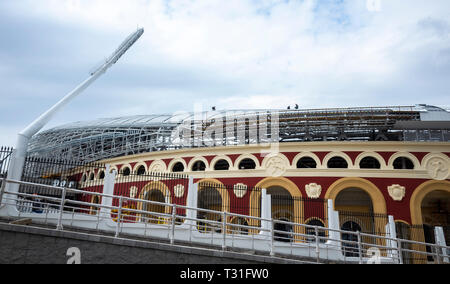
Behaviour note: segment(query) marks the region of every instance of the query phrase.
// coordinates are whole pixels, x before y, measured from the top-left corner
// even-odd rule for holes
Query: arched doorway
[[[147,191],[146,191],[144,195],[144,200],[165,203],[165,197],[163,193],[158,189],[151,189]],[[166,211],[165,206],[160,204],[147,202],[143,202],[143,210],[149,212],[159,213],[162,214],[166,213]],[[146,213],[148,214],[143,214],[144,222],[151,223],[155,224],[164,223],[165,219],[163,216],[156,214]]]
[[[447,245],[450,243],[450,230],[449,226],[450,222],[450,182],[444,181],[431,180],[422,184],[415,189],[411,197],[410,203],[412,228],[411,231],[411,240],[429,243],[435,243],[434,227],[438,226],[444,228],[444,235]],[[424,258],[423,255],[414,254],[413,258],[415,263],[421,263],[434,260],[432,256]],[[431,252],[431,247],[419,245],[412,245],[413,249],[415,250]]]
[[[350,186],[339,191],[334,200],[335,210],[339,211],[339,217],[341,226],[341,230],[355,232],[360,231],[358,232],[380,236],[385,236],[385,227],[388,222],[388,215],[374,212],[374,203],[370,194],[365,190],[359,187]],[[342,233],[341,236],[343,241],[351,241],[348,243],[343,243],[343,252],[345,256],[358,256],[359,254],[358,246],[354,243],[350,243],[358,240],[356,234],[348,233]],[[361,241],[367,245],[364,246],[370,246],[370,244],[383,244],[382,240],[374,237],[362,236]]]
[[[434,232],[434,228],[438,226],[443,228],[445,240],[447,245],[450,244],[450,193],[442,190],[436,190],[427,194],[422,201],[421,207],[424,237],[424,241],[427,243],[435,243],[436,237]],[[433,252],[430,246],[426,247],[427,252],[431,253]],[[428,255],[427,258],[428,261],[432,261],[434,260],[432,256]]]
[[[217,187],[221,185],[209,184],[211,185],[202,184],[199,188],[198,197],[198,201],[197,206],[199,209],[197,212],[197,219],[205,220],[207,221],[198,221],[197,224],[198,230],[201,232],[207,232],[212,230],[219,233],[222,231],[221,227],[222,219],[222,215],[219,213],[205,211],[207,210],[222,211],[223,207],[223,200],[221,195]],[[207,209],[204,211],[200,210],[202,209]],[[207,222],[209,221],[216,221],[214,222]]]
[[[301,193],[298,187],[290,180],[284,177],[267,177],[256,184],[256,188],[264,188],[267,190],[267,194],[271,194],[272,213],[272,217],[275,221],[277,219],[281,221],[291,222],[303,224],[303,217],[301,205]],[[289,226],[281,227],[283,225],[290,225],[288,224],[281,224],[284,222],[278,222],[276,229],[280,228],[280,231],[290,232]],[[296,226],[291,230],[296,234],[304,234],[304,227]],[[261,200],[260,195],[258,199],[257,199],[252,196],[250,198],[251,209],[254,207],[255,200],[259,200],[259,205]],[[282,196],[278,198],[280,201],[274,203],[274,196],[277,195]],[[294,236],[293,240],[298,241],[304,239],[299,236]],[[258,195],[258,191],[254,191],[251,195]],[[281,211],[283,207],[290,210]],[[284,238],[290,241],[292,239]]]
[[[272,219],[275,220],[274,225],[274,230],[276,231],[274,234],[276,241],[287,242],[291,242],[293,238],[293,226],[288,223],[293,223],[295,218],[294,203],[294,199],[287,190],[280,186],[272,186],[267,189],[267,194],[271,195],[271,207]]]

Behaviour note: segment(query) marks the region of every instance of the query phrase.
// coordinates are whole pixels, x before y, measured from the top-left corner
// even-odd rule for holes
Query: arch
[[[130,164],[126,164],[124,165],[120,168],[120,172],[119,174],[123,176],[127,176],[131,174],[132,170],[132,168]]]
[[[179,172],[183,172],[187,170],[188,169],[188,165],[186,163],[184,159],[178,158],[176,158],[171,160],[168,166],[169,171],[174,172],[174,169],[175,165],[180,164],[183,166],[183,171],[177,171]]]
[[[346,154],[342,152],[330,152],[323,158],[323,162],[322,163],[323,167],[329,168],[327,166],[330,159],[337,157],[339,157],[343,159],[347,162],[347,168],[354,168],[354,166],[350,157]]]
[[[215,171],[222,170],[229,170],[230,166],[230,164],[227,160],[223,159],[221,159],[219,160],[213,164],[213,167]]]
[[[387,212],[386,202],[384,197],[381,191],[371,182],[363,178],[351,177],[339,179],[329,186],[325,194],[325,199],[332,199],[334,204],[338,193],[348,188],[358,188],[368,193],[372,201],[374,213],[386,214]]]
[[[139,195],[138,199],[147,200],[147,194],[154,190],[157,190],[161,192],[164,197],[165,203],[169,203],[170,204],[172,203],[172,199],[170,191],[168,187],[163,182],[159,181],[152,181],[145,185],[142,189]],[[137,203],[137,210],[143,211],[147,211],[146,210],[145,202],[141,201]],[[164,206],[164,213],[169,214],[171,213],[171,207],[169,206]],[[143,217],[144,213],[140,213],[138,217]]]
[[[359,168],[361,160],[367,157],[372,157],[376,159],[379,163],[380,165],[380,169],[387,169],[387,165],[385,159],[378,153],[370,151],[366,151],[368,152],[363,152],[358,155],[355,160],[355,166],[358,166]]]
[[[133,173],[138,174],[139,168],[140,170],[140,167],[142,172],[142,168],[141,168],[142,166],[144,170],[144,174],[148,172],[147,166],[144,162],[140,162],[136,164],[135,164],[133,169]]]
[[[223,183],[216,179],[215,179],[208,178],[200,180],[197,184],[198,184],[198,192],[205,189],[205,187],[211,184],[214,184],[221,197],[222,201],[222,207],[221,211],[223,212],[227,212],[229,211],[229,207],[230,197],[225,185]]]
[[[255,185],[255,187],[268,189],[271,187],[281,187],[289,193],[291,197],[296,198],[302,197],[302,193],[295,183],[288,179],[284,177],[267,177],[262,180]],[[261,202],[260,191],[252,191],[250,196],[250,200],[251,216],[258,216],[257,214],[260,204],[253,204],[256,202]],[[300,212],[301,206],[300,202],[293,201],[293,211],[288,213],[296,214],[294,212]],[[303,218],[305,214],[301,214],[301,216],[292,216],[292,220],[289,221],[293,223],[295,219],[296,220],[303,225],[304,221]],[[300,226],[295,226],[293,231],[297,234],[303,234],[305,229]],[[294,235],[294,241],[299,241],[302,239],[299,235]],[[256,225],[253,222],[251,225],[252,226]]]
[[[299,160],[305,157],[309,157],[313,159],[316,163],[316,168],[321,168],[322,166],[322,164],[320,160],[317,155],[311,152],[301,152],[294,157],[292,161],[292,168],[298,168],[296,167]]]
[[[211,164],[211,168],[214,168],[215,165],[218,161],[223,160],[227,161],[229,165],[229,169],[227,170],[234,170],[236,169],[233,164],[233,162],[229,156],[225,155],[218,155],[213,158],[210,163]]]
[[[296,168],[298,169],[303,168],[301,169],[308,168],[317,168],[317,163],[313,158],[308,156],[304,156],[299,159],[298,160],[296,164]]]
[[[97,175],[97,179],[102,180],[105,178],[105,170],[101,169],[102,170],[99,170]]]
[[[227,233],[236,234],[248,235],[249,233],[249,225],[247,219],[242,217],[236,216],[234,216],[230,221],[229,230],[228,228]],[[241,226],[246,226],[244,227],[239,227]]]
[[[172,172],[184,172],[185,166],[184,167],[183,163],[179,162],[176,162],[171,169]]]
[[[188,167],[189,171],[195,171],[193,170],[195,163],[199,162],[203,162],[205,169],[201,171],[205,171],[209,170],[209,164],[205,157],[196,157],[190,160]]]
[[[411,224],[416,225],[422,224],[423,217],[421,208],[422,202],[427,195],[432,192],[436,190],[446,191],[450,193],[450,181],[445,181],[432,180],[424,182],[420,185],[414,190],[410,200],[411,220]]]
[[[405,157],[411,160],[414,165],[414,170],[422,169],[419,161],[416,156],[408,152],[396,152],[389,158],[387,166],[390,169],[394,169],[394,168],[393,164],[396,159],[400,157]]]
[[[243,154],[239,156],[235,161],[234,167],[239,170],[239,164],[240,164],[242,160],[246,159],[250,159],[254,161],[255,163],[255,169],[257,169],[261,166],[258,159],[253,155],[249,154]]]

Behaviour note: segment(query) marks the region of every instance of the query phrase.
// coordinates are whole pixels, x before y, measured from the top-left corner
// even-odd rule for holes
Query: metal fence
[[[173,173],[149,172],[142,171],[130,172],[121,170],[115,178],[113,206],[118,206],[122,201],[123,215],[128,222],[136,222],[142,220],[152,223],[164,223],[168,220],[160,217],[159,213],[168,214],[172,214],[172,206],[161,205],[166,204],[186,205],[189,183],[189,177],[183,174]],[[177,223],[182,222],[182,217],[187,213],[181,208],[177,208],[176,215],[180,217]],[[145,213],[136,214],[133,210],[145,211]],[[112,210],[113,218],[117,218],[117,212]],[[148,203],[140,200],[154,201],[158,203]],[[124,199],[120,197],[127,197],[132,199]]]
[[[329,260],[355,263],[377,263],[377,261],[391,263],[403,263],[403,258],[398,256],[406,252],[420,255],[425,258],[432,257],[434,263],[449,262],[448,257],[445,253],[450,247],[436,244],[401,239],[350,231],[334,229],[311,225],[280,221],[225,212],[197,208],[174,204],[120,196],[119,206],[104,203],[98,204],[74,200],[68,204],[65,193],[72,192],[98,196],[102,199],[114,199],[114,195],[92,192],[87,192],[71,188],[18,181],[6,180],[6,182],[61,191],[60,197],[39,195],[41,209],[49,201],[59,205],[56,211],[28,212],[17,212],[14,218],[31,218],[34,222],[55,225],[58,230],[62,230],[66,226],[70,228],[97,229],[99,233],[106,232],[112,232],[117,237],[151,237],[169,241],[172,245],[177,242],[206,245],[223,250],[249,250],[296,259],[300,257],[306,257],[311,261],[321,262]],[[126,209],[136,214],[141,214],[145,216],[132,224],[127,220],[123,206],[125,201],[133,201],[160,206],[164,206],[173,208],[170,213],[154,212],[159,218],[164,218],[165,222],[156,224],[150,222],[145,218],[146,210],[132,209]],[[259,228],[261,234],[255,235],[232,234],[227,228],[231,225],[227,216],[256,219],[261,223],[270,224]],[[276,234],[286,232],[275,229],[275,221],[294,227],[302,227],[302,230],[292,232],[293,238],[310,238],[310,243],[282,242],[276,239]],[[179,209],[186,210],[203,211],[224,216],[221,223],[214,220],[200,219],[191,214],[184,216],[178,216]],[[200,220],[213,226],[221,226],[222,230],[218,232],[211,229],[207,234],[198,231],[198,224]],[[3,200],[3,204],[16,205],[16,200],[18,196],[26,197],[33,196],[27,193],[18,193],[6,191],[11,199]],[[343,255],[341,248],[346,244],[350,244],[359,253],[354,256]],[[95,207],[99,214],[92,216],[89,210],[84,211],[78,209]],[[416,250],[415,246],[429,246],[431,251]],[[354,236],[345,240],[335,235],[348,234]],[[255,229],[250,226],[234,224],[238,227],[249,230]],[[117,210],[116,218],[111,218],[111,210]],[[320,236],[319,229],[327,232],[327,236]],[[184,218],[183,224],[175,221],[180,217]],[[11,217],[11,211],[6,215],[0,211],[3,217],[7,216]],[[386,252],[383,254],[370,254],[379,251]],[[372,237],[377,241],[368,243]],[[305,234],[309,230],[315,234]]]
[[[11,147],[6,147],[2,146],[0,149],[0,177],[6,177],[11,158],[13,152],[13,148]]]
[[[361,232],[369,235],[384,236],[388,236],[388,232],[386,230],[386,226],[388,223],[388,215],[370,212],[339,211],[339,215],[341,230],[348,231],[341,234],[342,240],[356,241],[356,235],[348,233],[349,232]],[[348,244],[344,244],[342,249],[344,254],[347,256],[358,256],[359,254],[358,250],[354,246],[353,244],[349,243]],[[369,246],[376,244],[382,239],[366,236],[363,241]]]

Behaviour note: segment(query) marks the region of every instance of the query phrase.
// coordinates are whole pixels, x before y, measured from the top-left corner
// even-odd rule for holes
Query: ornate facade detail
[[[308,197],[314,199],[316,199],[320,197],[321,191],[322,190],[321,185],[315,183],[311,183],[306,185],[305,184],[305,189]]]
[[[397,201],[401,201],[404,198],[405,194],[405,187],[398,184],[394,184],[392,185],[387,187],[389,194],[393,200]]]
[[[129,192],[130,199],[131,198],[136,198],[138,189],[136,186],[131,186]]]
[[[238,183],[234,185],[233,190],[233,191],[236,196],[236,197],[241,198],[246,194],[247,190],[247,185],[246,185],[242,183]]]
[[[162,172],[166,171],[166,166],[164,162],[160,160],[156,160],[158,161],[155,161],[151,164],[149,172]]]
[[[434,156],[427,160],[427,161],[425,166],[429,175],[432,179],[439,180],[444,180],[448,178],[450,173],[450,164],[448,160],[440,156]]]
[[[180,184],[177,184],[174,188],[174,193],[175,197],[179,198],[183,196],[185,191],[185,189],[184,185]]]
[[[278,155],[277,155],[272,156],[267,158],[267,162],[265,163],[266,171],[269,176],[276,177],[282,176],[285,172],[288,167],[288,164],[284,158]]]

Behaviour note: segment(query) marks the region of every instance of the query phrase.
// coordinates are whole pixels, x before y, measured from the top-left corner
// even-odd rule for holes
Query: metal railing
[[[1,217],[16,218],[31,218],[34,223],[55,226],[59,230],[80,228],[86,230],[93,230],[98,233],[112,234],[116,237],[148,237],[172,244],[178,243],[194,245],[206,245],[219,250],[248,251],[264,253],[271,255],[317,263],[330,262],[369,263],[403,263],[402,255],[406,253],[432,257],[434,263],[449,263],[448,254],[450,247],[439,245],[365,233],[341,230],[324,227],[277,220],[175,204],[85,191],[71,188],[17,181],[2,178],[0,197],[3,197],[0,212]],[[59,197],[7,191],[5,184],[16,184],[60,191]],[[98,196],[102,204],[67,199],[68,192]],[[164,208],[160,211],[150,211],[124,207],[125,202],[140,202]],[[198,212],[220,215],[220,221],[196,218]],[[232,221],[237,218],[256,221],[248,223],[261,224],[258,228],[242,223]],[[200,233],[197,225],[201,222],[213,229]],[[277,230],[275,224],[284,224],[292,230]],[[182,215],[178,215],[182,212],[192,211],[197,213]],[[342,234],[351,235],[351,238],[342,238]],[[428,250],[419,249],[426,246],[432,249]]]

